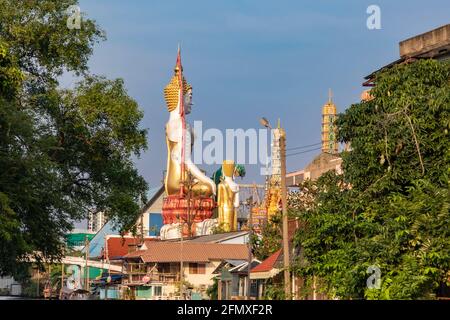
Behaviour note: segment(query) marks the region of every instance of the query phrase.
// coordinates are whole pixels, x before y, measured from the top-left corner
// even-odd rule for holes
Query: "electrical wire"
[[[297,155],[310,152],[319,150],[322,148],[320,147],[318,148],[316,148],[308,150],[303,151],[290,154],[287,154],[286,157]]]
[[[286,151],[290,151],[294,150],[301,149],[309,147],[311,147],[322,144],[322,142],[317,142],[319,143],[316,143],[308,145],[301,146],[289,148],[286,149]]]

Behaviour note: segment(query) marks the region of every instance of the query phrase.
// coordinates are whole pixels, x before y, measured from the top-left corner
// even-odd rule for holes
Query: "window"
[[[168,263],[161,263],[159,264],[158,264],[157,268],[159,273],[170,273],[170,264]]]
[[[259,295],[258,294],[258,284],[257,280],[255,281],[256,280],[251,280],[250,291],[251,298],[252,297],[256,297],[257,299]]]
[[[152,287],[154,288],[154,294],[152,295],[157,296],[162,296],[162,287],[160,286],[156,286]]]
[[[193,263],[189,263],[189,273],[192,274],[205,274],[205,264]]]
[[[179,273],[180,267],[181,266],[177,263],[159,263],[157,267],[158,272],[161,273],[170,274],[174,274]]]
[[[148,235],[151,236],[159,236],[160,234],[160,230],[163,224],[163,221],[161,213],[150,213],[149,216],[149,228]]]

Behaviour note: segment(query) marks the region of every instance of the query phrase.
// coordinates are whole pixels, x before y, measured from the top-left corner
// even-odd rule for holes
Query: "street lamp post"
[[[286,134],[284,129],[279,128],[280,132],[279,137],[280,152],[281,170],[281,191],[282,213],[282,231],[283,253],[284,275],[284,281],[285,295],[286,299],[291,299],[291,292],[290,269],[288,229],[287,199],[286,174]],[[272,129],[271,125],[267,119],[263,117],[260,120],[261,125],[267,128]]]
[[[254,205],[253,197],[251,197],[247,200],[246,204],[249,209],[249,213],[248,222],[247,224],[249,229],[248,234],[248,253],[247,280],[247,293],[246,291],[247,300],[251,300],[251,281],[250,276],[251,272],[252,256],[252,245],[251,241],[253,233],[252,231],[253,229],[252,218],[253,220],[252,212]]]

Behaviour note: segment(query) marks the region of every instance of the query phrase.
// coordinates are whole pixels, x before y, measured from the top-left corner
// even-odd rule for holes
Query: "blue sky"
[[[97,45],[90,62],[91,72],[113,78],[124,78],[129,94],[138,101],[145,114],[142,126],[149,129],[149,149],[136,163],[141,173],[152,187],[160,184],[166,160],[164,125],[168,118],[162,91],[172,75],[178,42],[182,44],[182,56],[185,75],[194,88],[194,109],[189,121],[203,120],[206,128],[258,128],[258,117],[265,116],[274,124],[279,117],[287,132],[288,148],[320,142],[321,107],[327,100],[328,87],[333,89],[335,102],[340,113],[359,100],[364,76],[399,57],[398,42],[450,22],[450,4],[449,0],[367,1],[363,0],[339,1],[326,0],[302,1],[233,1],[227,0],[166,1],[80,0],[81,10],[97,22],[107,33],[107,41]],[[380,5],[382,30],[370,30],[366,28],[367,7],[372,4]],[[288,158],[288,172],[303,168],[318,152],[311,152]],[[247,166],[248,175],[242,182],[262,182],[258,166]],[[204,167],[211,173],[214,168]]]

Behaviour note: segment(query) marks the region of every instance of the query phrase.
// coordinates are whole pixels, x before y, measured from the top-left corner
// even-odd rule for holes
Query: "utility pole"
[[[193,223],[191,219],[191,207],[192,187],[192,177],[190,172],[187,172],[187,181],[186,185],[187,197],[187,218],[188,232],[188,236],[191,237],[192,237],[192,223]]]
[[[283,253],[284,275],[285,289],[285,293],[286,299],[291,299],[291,290],[290,273],[289,269],[290,267],[289,250],[288,227],[287,200],[286,173],[286,134],[284,129],[280,127],[280,125],[278,122],[279,138],[280,153],[281,171],[281,190],[282,212],[282,233]],[[272,130],[273,129],[267,119],[263,117],[259,120],[261,125]]]
[[[37,277],[37,296],[39,299],[40,291],[39,289],[40,285],[40,269],[39,269],[40,267],[38,262]]]
[[[219,276],[218,279],[218,300],[222,300],[222,283],[221,276]]]
[[[64,260],[62,261],[61,266],[61,290],[59,295],[59,299],[63,298],[62,297],[64,285],[64,271],[65,273],[64,267],[65,269]],[[65,258],[65,253],[63,258],[63,259]]]
[[[281,192],[282,208],[282,212],[283,220],[282,218],[283,240],[283,251],[284,273],[285,291],[285,295],[286,299],[291,299],[291,291],[290,272],[289,270],[290,266],[288,228],[287,198],[286,175],[286,134],[284,129],[280,128],[280,142],[281,164]]]
[[[183,188],[185,191],[185,195],[187,199],[186,218],[186,222],[179,217],[178,218],[180,225],[180,249],[181,253],[180,262],[180,292],[183,298],[185,293],[184,288],[184,271],[183,250],[183,238],[184,224],[186,223],[188,230],[188,237],[193,237],[192,231],[192,227],[193,221],[191,215],[191,209],[192,191],[194,183],[193,182],[192,176],[190,172],[185,172],[185,178],[182,182]]]
[[[140,225],[140,244],[141,246],[144,242],[144,223],[143,218],[144,214],[143,210],[141,210]],[[140,200],[141,208],[143,208],[143,204]]]
[[[180,294],[183,299],[184,297],[184,270],[183,251],[183,227],[184,223],[182,223],[179,219],[180,227],[180,256],[181,254],[180,261]]]
[[[49,300],[51,300],[52,294],[53,293],[52,290],[53,292],[52,288],[53,290],[51,275],[51,263],[47,264],[49,265],[49,272],[48,270],[49,276],[49,287],[50,285],[49,292]]]
[[[247,290],[246,294],[247,296],[247,300],[250,300],[251,296],[251,281],[250,276],[251,272],[252,254],[252,249],[251,240],[253,233],[253,228],[252,221],[253,217],[252,213],[254,205],[253,196],[248,199],[250,200],[248,204],[250,210],[249,214],[248,223],[249,232],[248,237],[248,264],[247,271],[248,275],[247,280]],[[255,187],[256,189],[256,184]]]

